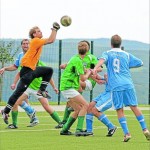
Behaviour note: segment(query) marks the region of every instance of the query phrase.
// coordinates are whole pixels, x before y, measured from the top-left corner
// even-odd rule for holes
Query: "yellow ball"
[[[71,17],[70,17],[66,15],[62,17],[61,17],[60,21],[61,25],[65,26],[66,27],[71,25],[72,21]]]

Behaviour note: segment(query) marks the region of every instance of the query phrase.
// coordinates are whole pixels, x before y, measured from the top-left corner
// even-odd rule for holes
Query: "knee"
[[[88,110],[89,105],[90,104],[86,103],[83,105],[84,109]]]
[[[91,109],[91,113],[95,115],[99,112],[98,111],[96,107],[94,107]]]
[[[48,71],[51,75],[53,72],[53,68],[49,67],[48,70]]]

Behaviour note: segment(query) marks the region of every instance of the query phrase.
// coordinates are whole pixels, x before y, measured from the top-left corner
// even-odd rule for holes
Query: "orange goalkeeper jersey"
[[[23,57],[21,61],[21,66],[28,67],[32,69],[33,70],[35,70],[37,64],[41,54],[42,50],[42,46],[46,43],[46,39],[34,38],[30,41],[30,45],[28,50]]]

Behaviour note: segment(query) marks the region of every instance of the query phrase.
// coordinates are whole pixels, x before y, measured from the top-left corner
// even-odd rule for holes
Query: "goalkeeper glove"
[[[60,25],[56,22],[53,23],[53,28],[51,28],[57,31],[60,29]]]

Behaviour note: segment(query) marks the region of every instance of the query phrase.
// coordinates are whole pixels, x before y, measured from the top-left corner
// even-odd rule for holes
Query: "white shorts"
[[[90,91],[94,88],[92,88],[92,84],[90,80],[86,80],[85,82],[86,84],[85,91]]]
[[[35,96],[37,99],[43,98],[43,96],[41,96],[37,95],[37,90],[34,90],[30,88],[27,88],[25,92],[24,92],[27,96],[28,94],[28,97],[31,95]]]
[[[71,98],[73,98],[79,95],[80,95],[80,93],[74,89],[71,89],[62,91],[61,92],[64,97],[65,98],[69,100]]]

